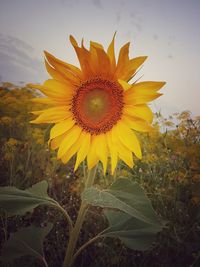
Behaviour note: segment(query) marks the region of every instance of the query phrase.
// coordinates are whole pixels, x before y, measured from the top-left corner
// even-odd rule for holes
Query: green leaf
[[[9,263],[22,256],[27,255],[33,256],[40,259],[44,258],[43,253],[43,244],[45,236],[50,232],[53,226],[53,224],[49,224],[44,228],[39,228],[34,226],[30,226],[26,228],[22,228],[22,229],[15,233],[11,234],[10,239],[4,243],[2,251],[1,261],[5,263]]]
[[[103,232],[102,236],[106,237],[110,237],[119,238],[125,245],[126,246],[132,249],[139,250],[144,250],[148,249],[155,240],[156,236],[157,233],[162,230],[162,225],[160,224],[154,225],[147,223],[146,223],[120,211],[105,211],[104,213],[107,218],[109,222],[110,227],[109,227]]]
[[[92,187],[85,190],[82,195],[82,200],[94,206],[99,206],[103,208],[113,209],[111,210],[105,210],[104,213],[109,223],[109,227],[102,232],[101,236],[108,237],[113,237],[118,238],[128,247],[132,249],[141,250],[146,250],[152,243],[155,239],[157,233],[162,230],[164,224],[158,217],[153,209],[150,201],[147,197],[143,189],[136,183],[130,181],[130,180],[121,178],[111,185],[109,189],[105,190],[100,190],[96,188]]]
[[[0,187],[0,207],[2,207],[10,216],[15,215],[22,215],[29,211],[31,211],[36,207],[39,205],[43,204],[48,205],[53,205],[53,206],[57,205],[57,202],[48,196],[47,192],[48,184],[46,181],[42,181],[25,190],[21,190],[15,187]]]
[[[98,207],[117,209],[131,216],[147,223],[154,224],[161,224],[154,210],[153,209],[150,201],[145,194],[144,190],[137,184],[127,179],[120,178],[116,182],[111,185],[109,189],[105,190],[100,190],[94,187],[91,187],[85,190],[82,194],[82,200],[94,206],[100,206]]]

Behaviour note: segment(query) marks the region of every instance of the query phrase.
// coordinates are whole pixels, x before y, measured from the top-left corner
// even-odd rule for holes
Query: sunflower
[[[76,160],[74,169],[76,170],[82,161],[87,158],[88,169],[93,168],[100,160],[105,173],[107,168],[108,158],[110,158],[111,168],[113,174],[119,159],[125,162],[129,167],[133,167],[133,153],[139,160],[142,156],[140,144],[136,135],[136,131],[145,132],[150,130],[153,117],[152,111],[146,104],[162,95],[157,91],[166,83],[149,81],[143,82],[128,83],[134,76],[137,70],[148,57],[144,56],[129,59],[129,49],[130,43],[126,43],[120,50],[118,59],[116,63],[114,47],[114,36],[106,52],[101,44],[90,41],[90,50],[86,49],[83,43],[79,46],[74,38],[70,36],[71,43],[74,48],[80,63],[80,68],[64,62],[45,51],[45,60],[46,68],[52,79],[46,80],[43,85],[34,84],[28,85],[32,88],[39,89],[46,97],[33,99],[33,101],[51,106],[43,110],[32,113],[39,116],[31,123],[51,123],[55,124],[50,131],[50,145],[53,150],[58,149],[57,156],[65,164],[77,153]]]

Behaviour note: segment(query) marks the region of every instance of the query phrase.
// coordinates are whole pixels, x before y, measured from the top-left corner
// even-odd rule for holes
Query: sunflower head
[[[80,68],[64,62],[45,51],[45,59],[46,69],[52,78],[45,81],[43,85],[31,84],[29,86],[40,90],[46,97],[33,99],[33,101],[49,105],[46,109],[34,112],[38,117],[31,123],[52,123],[56,124],[51,129],[49,142],[52,149],[58,149],[57,157],[64,163],[68,162],[72,156],[76,154],[75,170],[84,159],[87,158],[88,169],[92,169],[100,160],[102,162],[105,173],[107,166],[108,158],[110,158],[111,166],[111,172],[113,173],[119,159],[123,160],[128,166],[133,167],[133,152],[138,159],[142,156],[139,142],[135,131],[144,132],[150,130],[153,117],[152,111],[146,104],[161,95],[158,91],[166,83],[162,82],[154,82],[150,81],[146,82],[128,83],[134,76],[137,70],[143,63],[147,57],[143,56],[129,59],[129,43],[125,44],[120,50],[117,62],[116,61],[114,49],[114,36],[106,52],[102,45],[91,41],[89,50],[85,48],[83,42],[80,47],[74,38],[70,36],[71,43],[74,48],[80,63]]]

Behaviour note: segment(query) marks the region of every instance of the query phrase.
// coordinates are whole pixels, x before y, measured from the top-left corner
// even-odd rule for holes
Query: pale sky
[[[193,115],[200,115],[199,101],[200,97],[200,69],[199,65],[200,59],[200,0],[72,0],[0,0],[0,81],[23,82],[42,82],[48,78],[43,62],[43,50],[46,50],[58,57],[73,64],[78,64],[75,54],[69,42],[70,33],[80,42],[83,37],[87,46],[90,40],[102,43],[106,49],[115,31],[117,31],[116,42],[117,51],[127,41],[131,41],[130,54],[131,58],[147,54],[148,58],[137,77],[142,76],[141,80],[167,81],[166,85],[162,91],[164,95],[159,99],[153,102],[154,111],[160,111],[165,115],[186,110],[192,111]]]

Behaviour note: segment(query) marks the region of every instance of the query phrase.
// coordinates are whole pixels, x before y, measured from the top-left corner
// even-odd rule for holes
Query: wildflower
[[[7,142],[5,142],[4,147],[4,159],[7,160],[11,160],[13,158],[14,154],[15,153],[17,149],[17,145],[21,144],[20,143],[20,141],[14,138],[9,138]]]
[[[17,144],[20,142],[14,138],[9,138],[9,139],[6,144],[10,147],[14,147],[18,145]]]
[[[157,91],[166,83],[162,82],[140,82],[132,84],[128,83],[134,76],[137,70],[146,59],[145,56],[129,59],[129,42],[120,49],[118,60],[116,63],[114,48],[114,36],[106,52],[101,44],[91,41],[89,51],[85,48],[83,43],[79,47],[75,39],[71,35],[70,40],[78,57],[80,63],[81,69],[64,62],[45,52],[46,59],[45,62],[47,70],[52,77],[52,79],[45,81],[43,85],[31,84],[30,87],[38,89],[48,97],[44,98],[38,98],[34,99],[35,102],[45,104],[52,104],[53,107],[39,111],[33,113],[39,116],[31,123],[55,123],[50,132],[50,144],[52,149],[58,149],[57,157],[62,160],[63,163],[67,163],[73,155],[77,154],[75,170],[86,157],[89,170],[93,167],[101,160],[105,173],[109,156],[111,159],[111,170],[113,174],[116,167],[118,159],[123,160],[128,166],[133,167],[133,152],[137,158],[141,158],[142,156],[140,145],[136,135],[132,130],[144,132],[150,130],[153,117],[151,110],[146,103],[162,95]]]
[[[195,174],[192,178],[193,181],[199,182],[200,180],[200,173],[196,173],[198,174]]]
[[[3,116],[5,117],[1,117],[0,120],[0,124],[7,125],[11,125],[12,123],[12,118],[8,116]]]
[[[44,143],[43,132],[41,129],[33,129],[32,131],[32,135],[35,140],[36,144],[38,144],[42,145]]]

